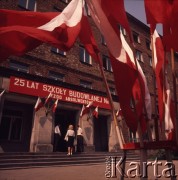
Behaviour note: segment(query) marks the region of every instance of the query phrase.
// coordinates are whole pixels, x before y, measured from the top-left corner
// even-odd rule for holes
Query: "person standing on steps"
[[[73,151],[74,144],[75,132],[73,126],[74,125],[69,125],[69,127],[66,134],[65,139],[67,141],[68,153],[67,155],[70,156],[68,155],[72,155]]]
[[[55,126],[54,133],[54,152],[57,152],[59,148],[59,144],[61,137],[60,124],[58,124]]]
[[[79,126],[81,125],[78,125],[77,130],[77,152],[83,152],[84,151],[83,144],[83,132],[81,127]]]

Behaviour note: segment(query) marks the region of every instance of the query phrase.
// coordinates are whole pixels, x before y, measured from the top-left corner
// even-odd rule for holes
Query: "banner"
[[[10,77],[10,82],[9,91],[23,94],[42,97],[47,97],[51,91],[52,95],[52,98],[57,99],[61,100],[59,101],[64,101],[73,103],[82,104],[87,104],[92,101],[94,106],[98,106],[101,108],[110,109],[110,107],[108,99],[105,97],[100,96],[77,91],[70,89],[65,88],[58,86],[51,85],[25,79],[17,77],[12,77],[14,76]]]

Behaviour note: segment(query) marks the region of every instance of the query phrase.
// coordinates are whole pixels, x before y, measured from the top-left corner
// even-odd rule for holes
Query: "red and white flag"
[[[85,108],[85,105],[83,105],[82,108],[80,115],[81,118],[83,116],[83,112]]]
[[[172,117],[171,119],[171,94],[170,87],[166,76],[165,81],[166,81],[165,83],[166,89],[165,94],[166,92],[165,96],[166,94],[165,98],[166,96],[165,101],[165,130],[169,133],[174,129]]]
[[[121,117],[123,116],[122,111],[121,109],[116,112],[116,117],[122,116]]]
[[[48,104],[51,100],[52,98],[52,94],[51,91],[45,101],[44,105]]]
[[[58,103],[58,99],[56,99],[56,100],[52,107],[52,112],[55,113]]]
[[[163,71],[165,55],[164,49],[161,38],[159,36],[156,30],[155,30],[153,34],[153,43],[154,57],[154,61],[152,61],[156,64],[154,64],[155,68],[156,81],[158,93],[158,99],[159,117],[160,123],[162,123],[164,118],[164,108],[163,95],[164,91],[163,93],[164,87],[163,89],[164,84],[163,82],[164,78]]]
[[[81,26],[80,21],[81,23],[82,16],[83,0],[72,0],[64,10],[60,13],[44,13],[24,11],[17,11],[1,9],[0,12],[0,55],[1,59],[6,58],[11,55],[22,55],[26,52],[31,50],[43,43],[47,43],[62,50],[69,50],[73,45],[77,38],[80,31]]]
[[[91,108],[93,107],[93,102],[92,101],[88,103],[87,106],[83,105],[82,108],[80,115],[81,118],[82,116],[89,113]]]
[[[35,112],[36,112],[45,105],[43,104],[40,97],[38,97],[37,101],[34,108]]]
[[[98,106],[94,109],[93,114],[93,116],[96,118],[98,118]]]
[[[133,53],[127,43],[124,42],[124,37],[120,37],[122,33],[118,32],[118,27],[116,22],[110,21],[106,14],[103,10],[99,1],[91,0],[87,0],[93,20],[100,30],[104,36],[107,46],[111,54],[111,60],[115,81],[120,103],[124,117],[129,128],[134,132],[137,130],[137,122],[138,120],[136,114],[132,110],[130,104],[132,97],[133,92],[137,101],[137,110],[140,119],[143,111],[143,104],[146,102],[149,109],[149,117],[151,113],[150,102],[150,97],[145,85],[145,79],[142,78],[142,87],[139,86],[138,79],[138,75],[137,70],[133,61]],[[139,76],[143,77],[143,72],[142,74],[140,69],[139,72]],[[141,88],[143,89],[144,95],[141,95]],[[146,101],[143,103],[143,99]],[[122,38],[123,41],[119,39]],[[134,93],[133,91],[134,88]],[[140,95],[138,96],[135,95]]]
[[[166,29],[170,29],[170,25],[172,14],[172,2],[169,0],[155,0],[157,1],[151,0],[144,0],[145,5],[145,9],[147,21],[147,23],[151,25],[152,29],[151,27],[152,33],[156,27],[156,24],[161,23],[164,25]]]
[[[0,100],[1,98],[5,92],[5,88],[0,94]]]

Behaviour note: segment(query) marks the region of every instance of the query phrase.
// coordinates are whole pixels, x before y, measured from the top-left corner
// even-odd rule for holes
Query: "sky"
[[[124,0],[125,9],[127,12],[135,17],[146,24],[146,18],[144,4],[144,0]]]
[[[146,22],[146,17],[145,13],[144,0],[124,0],[125,9],[128,13],[132,15],[142,22],[149,26]],[[161,26],[158,25],[157,27],[157,31],[161,34],[162,34]]]

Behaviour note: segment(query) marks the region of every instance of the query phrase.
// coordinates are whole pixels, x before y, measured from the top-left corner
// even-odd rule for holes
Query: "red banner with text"
[[[42,83],[25,79],[17,77],[10,77],[10,82],[9,91],[28,95],[43,97],[47,97],[51,91],[52,97],[52,98],[57,99],[68,102],[80,104],[87,104],[92,101],[94,106],[98,106],[101,108],[110,109],[110,107],[108,99],[105,97],[100,96],[77,91],[70,89],[65,88]]]

